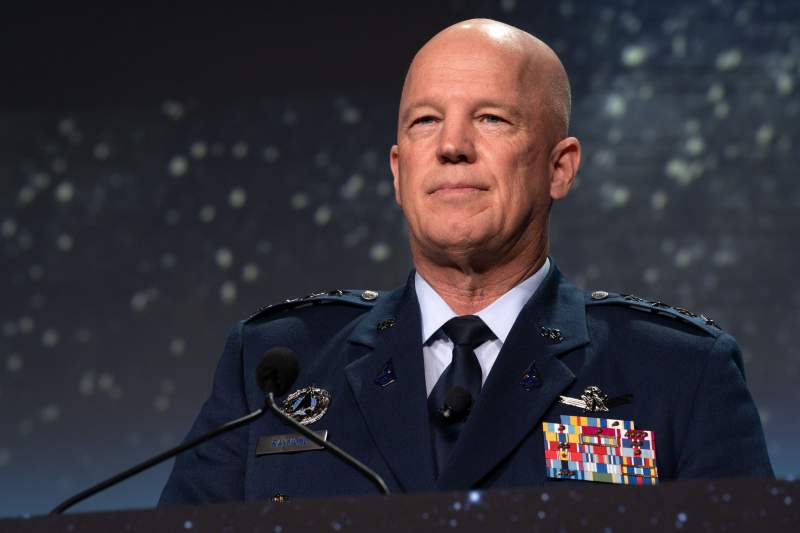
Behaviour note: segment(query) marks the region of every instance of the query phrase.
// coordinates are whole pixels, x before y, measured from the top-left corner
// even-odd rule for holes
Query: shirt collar
[[[536,291],[550,269],[550,262],[548,257],[544,264],[532,275],[518,284],[488,306],[476,313],[487,325],[500,341],[504,343],[512,326],[524,305]],[[420,308],[422,328],[422,338],[423,344],[427,344],[446,322],[457,315],[421,275],[417,272],[415,276],[415,288]]]

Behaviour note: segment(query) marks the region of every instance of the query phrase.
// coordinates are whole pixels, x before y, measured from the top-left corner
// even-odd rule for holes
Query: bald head
[[[500,56],[509,69],[514,69],[518,78],[519,89],[532,105],[541,111],[543,124],[556,141],[567,136],[571,106],[571,96],[569,82],[564,68],[556,54],[547,44],[530,34],[515,27],[489,19],[472,19],[455,24],[441,31],[426,43],[415,56],[407,73],[401,98],[401,114],[404,102],[420,71],[435,69],[447,64],[449,57],[473,57],[477,60],[488,55]]]

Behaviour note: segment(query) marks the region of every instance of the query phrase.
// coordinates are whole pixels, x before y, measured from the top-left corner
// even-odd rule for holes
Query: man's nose
[[[440,136],[437,151],[437,158],[439,162],[443,164],[452,163],[474,163],[476,155],[473,139],[473,133],[471,124],[467,121],[452,119],[445,119],[443,126],[440,130]]]

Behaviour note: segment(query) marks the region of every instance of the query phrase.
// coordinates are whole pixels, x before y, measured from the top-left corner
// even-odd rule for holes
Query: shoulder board
[[[664,316],[696,326],[714,336],[719,335],[722,331],[719,325],[712,319],[702,314],[698,314],[681,307],[672,306],[660,301],[648,300],[634,295],[621,293],[611,293],[606,291],[598,290],[586,294],[586,306],[609,305],[622,305],[640,311]]]
[[[260,318],[275,312],[290,309],[294,309],[302,307],[327,303],[338,303],[366,307],[372,307],[382,294],[378,291],[357,289],[343,290],[337,290],[339,289],[325,292],[313,293],[297,298],[288,299],[278,303],[263,306],[247,318],[245,322]]]

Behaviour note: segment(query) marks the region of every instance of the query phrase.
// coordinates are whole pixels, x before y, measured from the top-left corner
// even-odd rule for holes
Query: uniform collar
[[[548,257],[543,265],[535,273],[516,285],[488,306],[474,314],[481,318],[500,341],[504,343],[510,331],[520,312],[526,303],[537,290],[550,270],[550,261]],[[422,329],[422,344],[428,343],[446,322],[457,315],[425,279],[417,272],[414,277],[415,289],[419,304]]]

